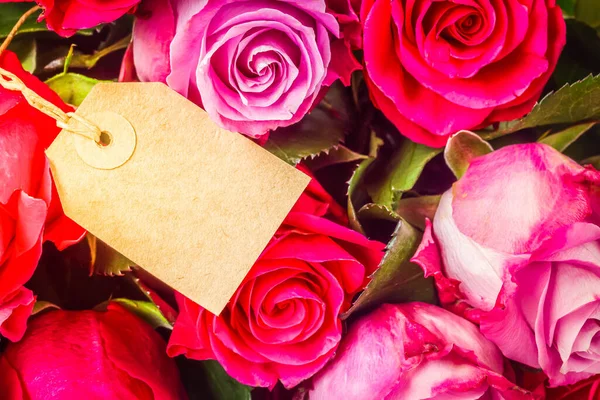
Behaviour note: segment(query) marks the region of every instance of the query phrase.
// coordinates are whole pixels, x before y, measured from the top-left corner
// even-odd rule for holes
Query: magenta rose
[[[164,81],[172,88],[203,107],[213,119],[224,128],[258,138],[277,127],[290,125],[300,120],[319,99],[323,88],[338,78],[349,85],[351,71],[360,67],[350,52],[351,41],[356,43],[356,29],[349,28],[347,36],[341,40],[340,26],[335,17],[326,11],[326,0],[283,0],[237,1],[211,0],[192,3],[181,0],[150,0],[142,5],[133,31],[133,60],[140,81]],[[356,16],[349,4],[331,0],[337,15],[347,25]]]
[[[507,357],[535,368],[543,368],[553,386],[572,383],[600,372],[600,173],[590,167],[584,168],[547,145],[539,144],[525,144],[506,147],[474,160],[463,177],[443,195],[431,227],[429,223],[423,241],[414,259],[430,275],[435,275],[442,303],[451,309],[479,322],[482,333],[496,344]]]
[[[47,312],[32,319],[28,331],[21,342],[8,345],[5,352],[0,356],[0,384],[3,400],[21,400],[124,399],[149,400],[183,400],[187,398],[181,382],[175,362],[165,354],[166,344],[159,334],[143,321],[116,303],[110,303],[106,311],[68,311],[58,310]]]
[[[335,398],[347,400],[382,399],[430,400],[435,399],[473,400],[478,399],[533,399],[532,395],[518,387],[503,375],[513,373],[509,368],[505,372],[504,360],[498,348],[484,337],[473,324],[439,307],[422,303],[408,303],[397,305],[386,304],[353,324],[342,341],[335,357],[322,371],[313,378],[309,396],[310,400],[330,400],[335,393]]]
[[[292,387],[316,373],[334,354],[342,335],[342,325],[340,314],[348,309],[354,294],[363,289],[368,277],[376,268],[383,254],[384,245],[368,239],[345,226],[346,218],[340,206],[313,180],[273,239],[238,289],[221,315],[216,316],[183,296],[178,294],[179,313],[167,350],[170,356],[183,354],[192,359],[216,359],[232,377],[247,385],[273,388],[279,379],[286,388]]]
[[[443,147],[449,136],[459,130],[483,127],[494,122],[511,120],[522,116],[531,110],[553,71],[566,40],[565,25],[560,8],[551,0],[363,0],[360,16],[364,26],[364,57],[367,82],[373,102],[394,123],[401,133],[416,142],[435,147]]]
[[[0,88],[0,174],[2,181],[0,188],[0,334],[12,341],[19,340],[25,332],[27,319],[34,305],[34,297],[31,291],[22,286],[32,277],[40,257],[44,240],[52,241],[61,250],[82,238],[85,231],[64,215],[51,178],[49,164],[44,152],[60,130],[54,120],[31,107],[19,93]],[[0,66],[16,75],[31,89],[65,111],[71,110],[60,98],[38,79],[24,70],[14,53],[6,51],[0,57]]]

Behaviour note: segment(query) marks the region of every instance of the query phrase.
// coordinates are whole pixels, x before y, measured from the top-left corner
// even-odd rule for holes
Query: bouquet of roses
[[[42,0],[35,3],[0,1],[0,400],[70,399],[395,399],[600,400],[600,4],[595,0]],[[170,219],[170,213],[193,174],[216,174],[227,186],[230,176],[218,164],[225,170],[259,176],[266,170],[281,181],[255,190],[277,200],[290,184],[281,171],[307,176],[307,186],[261,245],[258,234],[238,238],[234,231],[271,224],[267,204],[258,208],[250,191],[233,188],[194,200],[188,217]],[[231,260],[252,259],[239,282],[219,271],[213,259],[194,259],[184,274],[168,268],[164,275],[130,254],[179,255],[190,243],[164,236],[196,229],[184,219],[198,214],[207,225],[221,222],[226,200],[241,210],[218,237],[237,238],[225,244],[205,236],[199,245],[231,253]],[[180,126],[190,138],[216,140],[237,157],[240,167],[210,146],[182,149],[196,156],[166,180],[144,181],[155,172],[158,177],[167,160],[157,156],[151,172],[117,181],[136,164],[130,153],[146,150],[140,120],[160,121],[160,109],[178,109],[177,119],[159,124],[150,139],[159,144]],[[56,148],[90,131],[96,157],[120,146],[118,130],[130,127],[135,139],[129,152],[115,165],[92,165],[96,177],[110,175],[116,191],[77,190],[68,184],[78,171],[56,161]],[[141,88],[163,88],[179,95],[135,104],[140,95],[101,103],[105,106],[129,104],[141,118],[111,123],[111,132],[98,128],[89,107],[100,88],[128,88],[118,95]],[[218,310],[204,299],[218,296],[210,288],[221,279],[236,288]],[[134,227],[148,211],[161,216],[160,224]],[[93,223],[96,212],[113,233],[108,240]],[[257,258],[235,247],[245,242],[260,248]],[[114,244],[131,236],[136,231],[135,251]],[[159,183],[174,189],[155,196],[152,186]],[[148,200],[135,191],[116,189],[147,186]],[[99,188],[105,181],[89,178],[85,184]],[[105,215],[125,213],[119,225]],[[194,125],[198,115],[206,115],[206,125]],[[90,207],[74,207],[76,196]],[[99,212],[103,204],[124,206]],[[260,162],[263,153],[278,164]]]

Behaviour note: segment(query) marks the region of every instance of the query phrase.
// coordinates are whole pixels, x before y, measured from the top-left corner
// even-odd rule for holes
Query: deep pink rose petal
[[[93,9],[88,5],[77,1],[70,1],[64,11],[65,13],[61,23],[61,28],[65,30],[75,30],[91,28],[104,23],[112,22],[125,14],[140,1],[138,0],[134,0],[130,1],[124,1],[121,8],[109,8],[101,10]]]
[[[316,235],[290,235],[280,241],[280,245],[272,247],[269,251],[264,254],[264,258],[277,259],[294,258],[310,262],[325,262],[331,260],[340,260],[355,261],[355,258],[338,245],[338,244],[328,236]]]
[[[26,331],[27,321],[32,311],[35,304],[35,299],[32,292],[28,289],[20,287],[17,292],[12,295],[0,300],[0,334],[9,340],[15,342],[21,339]]]
[[[163,399],[186,399],[175,363],[164,354],[164,341],[152,328],[127,311],[110,308],[107,312],[54,310],[37,316],[30,321],[27,333],[21,342],[9,345],[2,356],[17,371],[21,385],[29,398],[50,398],[61,400],[84,397],[92,399],[107,398],[134,398],[142,400],[150,400],[159,397]],[[124,343],[119,334],[124,329],[136,337],[135,343]],[[121,346],[117,353],[111,352],[116,346]],[[140,347],[136,353],[129,346]],[[146,362],[140,364],[140,357]]]
[[[3,389],[3,395],[10,399],[20,400],[25,399],[25,395],[24,388],[18,373],[10,363],[10,362],[3,357],[0,360],[0,385]]]
[[[365,43],[372,43],[372,46],[365,46],[365,63],[368,75],[375,85],[393,104],[401,106],[403,118],[409,119],[416,124],[435,134],[445,134],[450,131],[455,131],[479,124],[489,115],[490,110],[476,110],[460,106],[445,99],[433,91],[425,90],[418,81],[406,72],[395,56],[394,46],[391,37],[387,33],[391,20],[391,6],[387,2],[377,1],[366,20],[364,31]],[[438,114],[436,118],[432,118],[427,110],[435,109]],[[419,133],[415,132],[414,136],[409,132],[401,131],[410,137],[419,137]],[[373,99],[377,105],[381,106],[378,95]]]
[[[43,228],[46,217],[46,204],[41,200],[32,198],[20,191],[16,191],[7,204],[1,212],[6,212],[14,219],[16,228],[12,252],[16,253],[8,257],[0,267],[0,301],[3,296],[16,292],[32,276],[42,251],[42,236]]]
[[[551,29],[549,29],[548,50],[547,58],[549,61],[549,67],[545,74],[535,80],[521,96],[513,101],[501,106],[494,110],[486,121],[486,125],[498,121],[506,121],[515,119],[523,116],[531,110],[541,94],[544,87],[553,72],[563,48],[566,43],[566,25],[560,7],[556,6],[554,0],[546,0],[547,5],[552,8],[549,12],[550,23]]]
[[[431,361],[425,361],[418,367],[406,373],[401,381],[395,384],[389,398],[410,399],[452,398],[463,399],[480,399],[489,387],[486,381],[486,372],[473,365],[464,364],[464,360],[457,357],[453,360],[450,356],[439,360]]]
[[[179,313],[167,346],[167,354],[172,357],[183,354],[190,358],[197,359],[208,359],[214,357],[206,332],[197,328],[199,319],[201,315],[201,307],[195,303],[176,292],[176,297],[179,308]]]
[[[228,373],[239,381],[243,382],[248,385],[273,388],[277,382],[279,377],[277,373],[272,369],[270,365],[264,362],[251,364],[251,368],[249,368],[249,360],[232,351],[225,345],[215,335],[210,335],[210,345],[214,352],[216,358]]]
[[[108,311],[101,315],[102,323],[99,328],[106,355],[116,367],[124,371],[130,376],[146,383],[150,388],[155,398],[167,399],[172,398],[186,398],[180,386],[165,385],[164,382],[179,382],[179,375],[174,363],[157,362],[156,355],[166,353],[166,344],[155,331],[148,331],[148,325],[138,317],[126,311],[118,303],[109,303]],[[133,337],[137,339],[129,342],[122,340],[122,337]],[[119,338],[114,336],[114,332],[120,332]],[[147,333],[140,336],[140,332]]]
[[[139,13],[143,14],[144,10],[150,10],[150,17],[138,17],[134,25],[132,46],[133,54],[133,58],[137,75],[141,81],[150,81],[165,82],[171,70],[169,63],[170,49],[170,44],[175,34],[175,16],[172,5],[170,0],[151,0],[143,3]]]
[[[350,86],[351,82],[351,76],[353,72],[361,69],[361,65],[355,58],[351,49],[344,40],[339,39],[333,41],[331,44],[331,62],[328,69],[327,75],[323,83],[325,85],[330,86],[338,77],[345,86]]]

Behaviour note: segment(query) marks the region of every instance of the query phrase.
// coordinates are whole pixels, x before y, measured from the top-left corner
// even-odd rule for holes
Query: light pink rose
[[[522,116],[531,110],[551,75],[566,41],[566,30],[560,7],[551,0],[363,0],[360,14],[364,27],[364,57],[367,82],[373,102],[396,126],[401,133],[416,142],[435,147],[443,147],[451,134],[463,129],[474,129],[494,122],[511,120]]]
[[[498,348],[482,336],[475,325],[439,307],[422,303],[410,303],[398,305],[385,305],[354,323],[341,343],[336,356],[313,380],[309,400],[330,400],[335,393],[335,398],[347,400],[380,399],[432,400],[437,399],[473,400],[478,399],[532,399],[531,394],[519,388],[504,376],[505,371],[504,360]]]
[[[432,225],[428,224],[423,241],[414,259],[430,275],[435,276],[442,303],[449,308],[479,322],[483,334],[498,345],[505,356],[535,368],[542,368],[554,386],[572,383],[600,372],[600,187],[600,173],[592,168],[584,168],[543,143],[509,146],[474,160],[463,177],[443,195]]]
[[[349,33],[340,33],[340,24],[333,15],[326,11],[326,0],[232,0],[208,0],[193,2],[178,0],[149,0],[140,7],[133,34],[133,58],[139,80],[165,82],[172,88],[203,107],[213,119],[224,128],[257,138],[280,126],[287,126],[299,121],[319,99],[323,86],[328,86],[338,78],[349,85],[351,72],[360,67],[350,51],[352,43],[358,45],[356,20],[352,29],[351,22],[357,16],[349,4],[331,0],[337,16]]]

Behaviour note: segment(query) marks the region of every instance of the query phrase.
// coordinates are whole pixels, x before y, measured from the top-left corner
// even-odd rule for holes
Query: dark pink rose
[[[13,341],[19,340],[25,331],[27,319],[34,305],[34,295],[23,286],[33,274],[40,257],[44,240],[51,240],[61,250],[82,238],[85,232],[73,222],[64,216],[50,173],[49,165],[44,153],[45,149],[59,132],[55,121],[31,107],[19,93],[0,88],[0,176],[2,180],[0,187],[0,334]],[[0,58],[0,66],[18,76],[31,89],[66,111],[71,110],[54,92],[32,75],[23,70],[19,61],[13,53],[5,51]]]
[[[475,129],[495,122],[515,119],[529,112],[540,95],[554,68],[566,40],[565,25],[560,8],[555,5],[555,0],[363,0],[360,16],[364,26],[364,57],[367,80],[372,100],[404,135],[416,142],[435,147],[443,147],[449,136],[462,129]]]
[[[445,306],[480,323],[481,332],[496,344],[507,357],[535,368],[543,368],[553,386],[573,383],[600,372],[600,173],[592,168],[584,168],[550,147],[542,144],[525,144],[505,147],[473,161],[465,174],[442,198],[432,225],[428,223],[424,238],[414,260],[423,267],[427,275],[435,276],[440,294],[440,299]]]
[[[348,28],[348,33],[340,33],[340,24],[333,15],[327,12],[325,0],[256,0],[209,0],[192,3],[181,0],[149,0],[140,7],[133,35],[133,52],[135,68],[140,80],[165,82],[172,88],[203,107],[214,121],[225,128],[257,138],[262,137],[271,130],[297,122],[312,108],[324,86],[328,86],[338,78],[349,85],[351,72],[360,67],[350,51],[351,43],[358,44],[356,27],[350,28],[351,20],[356,17],[351,5],[335,2],[336,15]]]
[[[478,399],[501,400],[534,399],[531,394],[518,387],[503,375],[513,373],[510,369],[505,370],[504,360],[498,348],[484,337],[473,324],[439,307],[422,303],[408,303],[397,305],[386,304],[353,324],[342,341],[335,357],[322,371],[313,378],[309,396],[310,400],[329,400],[334,393],[336,398],[347,400],[382,399],[431,400],[435,399],[472,400]]]
[[[292,387],[316,373],[334,354],[342,335],[342,325],[339,315],[349,308],[354,294],[363,289],[368,277],[376,268],[383,254],[384,244],[370,240],[343,225],[346,218],[343,211],[314,179],[273,239],[238,289],[221,315],[216,316],[184,297],[178,294],[180,311],[167,349],[171,356],[182,354],[194,359],[217,359],[232,377],[247,385],[273,388],[279,379],[287,388]]]
[[[112,302],[105,311],[66,311],[58,310],[47,312],[32,319],[26,334],[20,342],[8,345],[5,352],[0,356],[0,384],[3,400],[57,400],[90,399],[183,400],[187,398],[181,383],[175,362],[166,355],[166,343],[149,325],[117,304]]]

